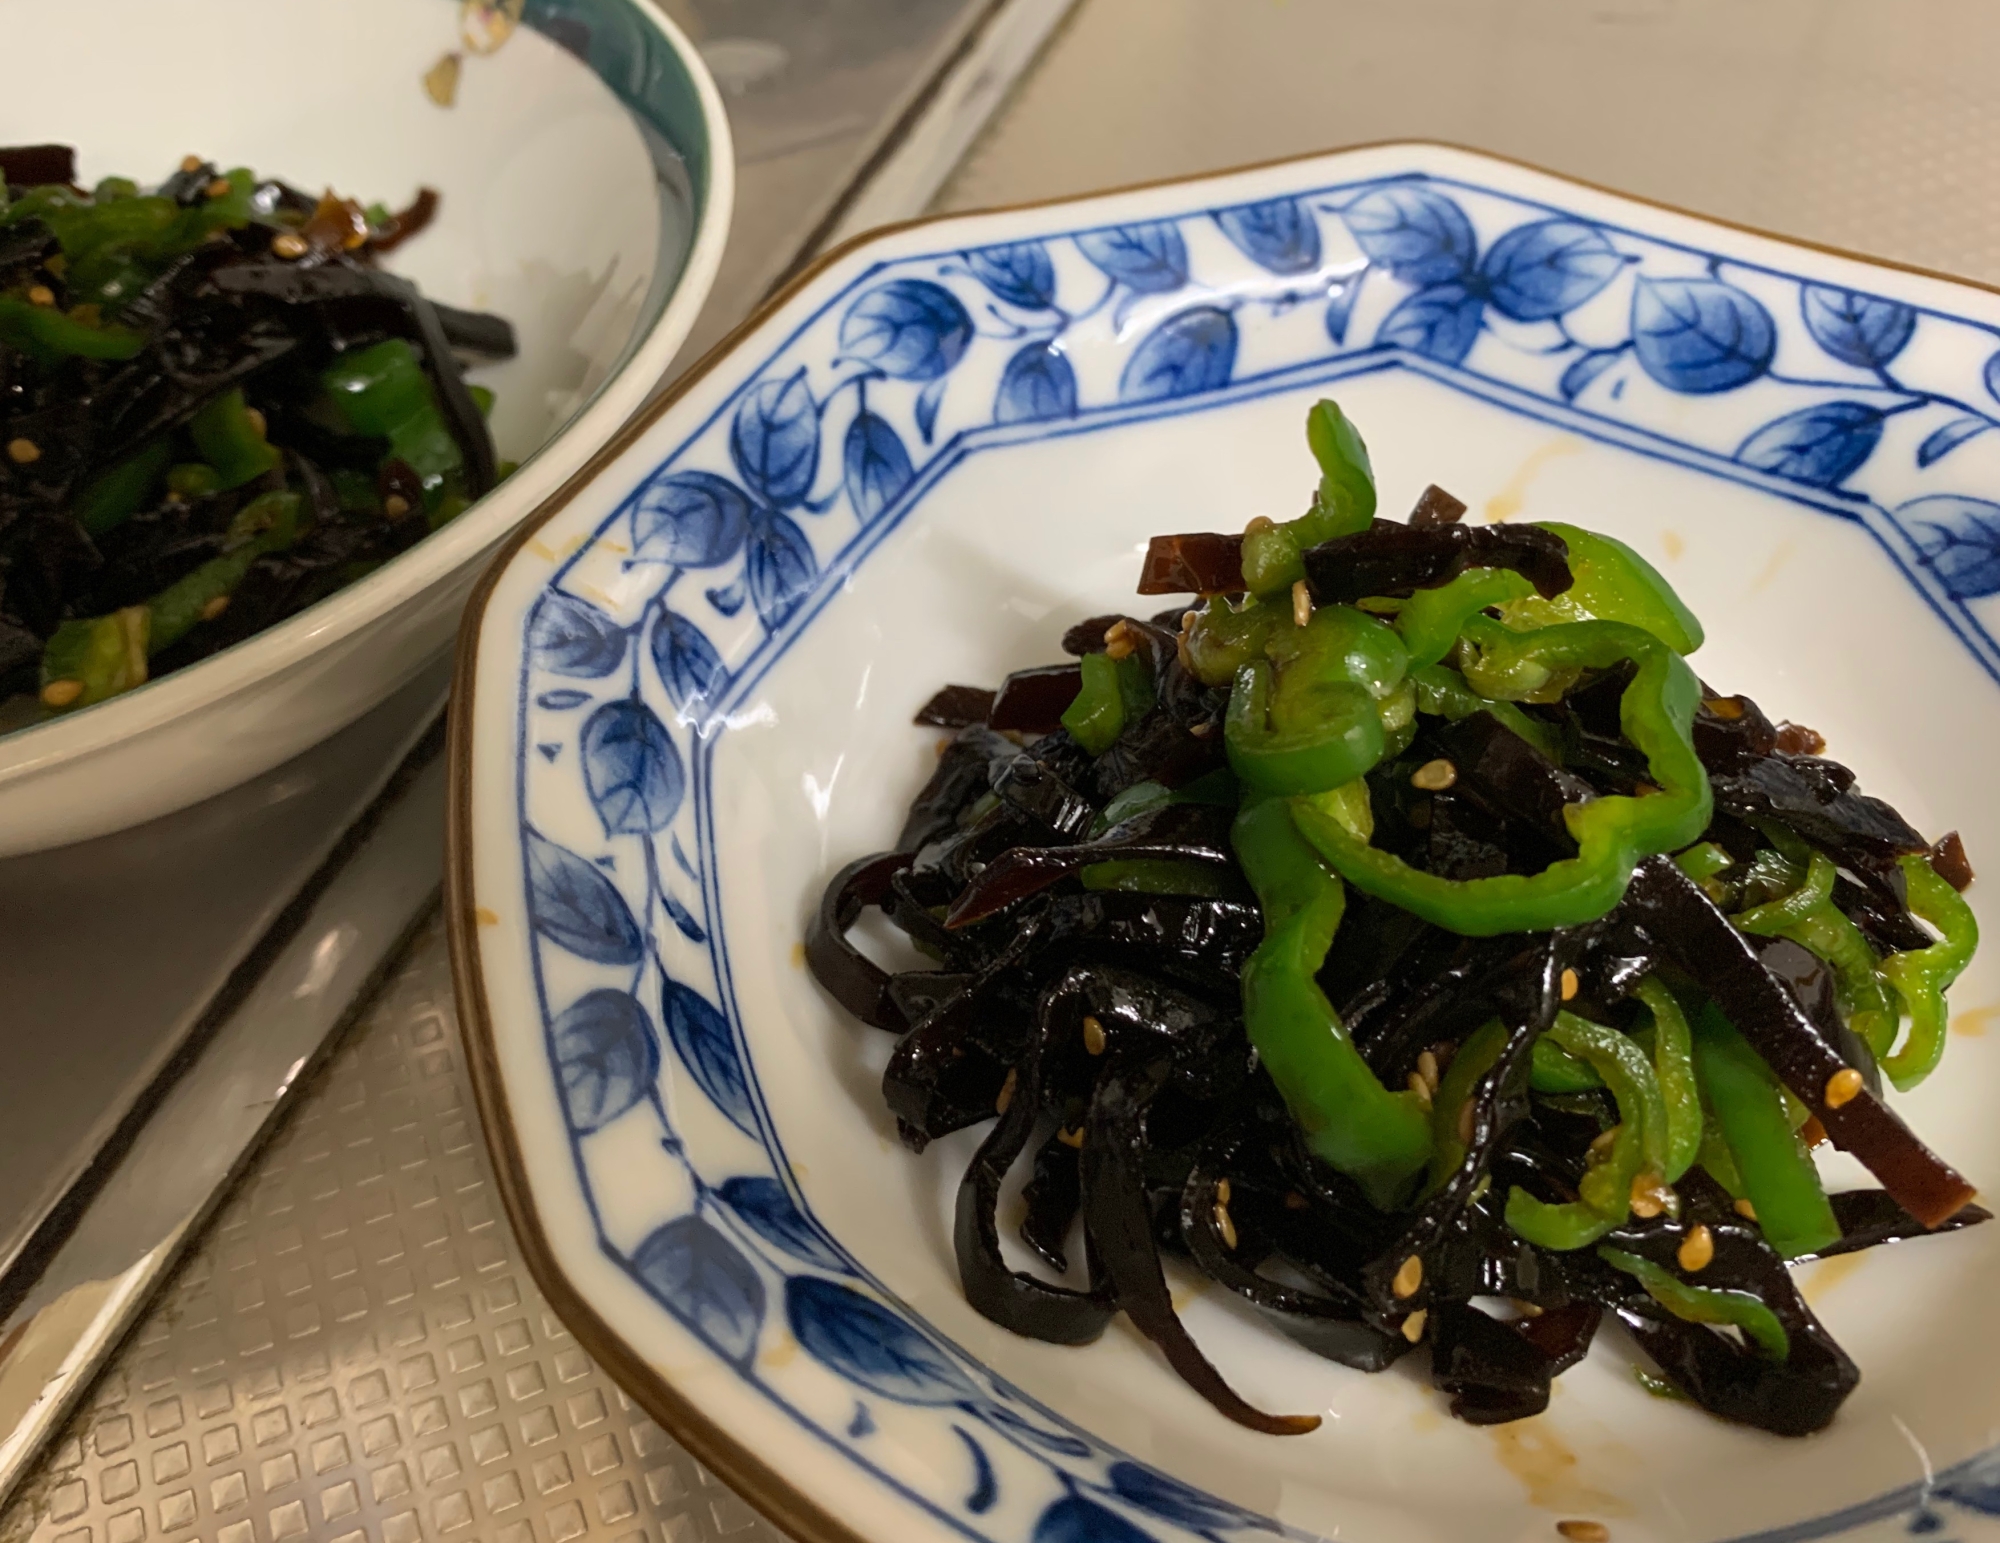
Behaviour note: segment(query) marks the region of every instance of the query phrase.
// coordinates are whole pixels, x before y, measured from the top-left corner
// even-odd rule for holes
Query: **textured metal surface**
[[[760,1543],[778,1536],[639,1412],[564,1330],[528,1278],[499,1205],[464,1069],[441,930],[434,924],[419,937],[395,979],[288,1119],[0,1521],[0,1543],[137,1543],[156,1538],[223,1543],[281,1543],[306,1537],[348,1543],[409,1543],[450,1538],[496,1543],[729,1539]]]

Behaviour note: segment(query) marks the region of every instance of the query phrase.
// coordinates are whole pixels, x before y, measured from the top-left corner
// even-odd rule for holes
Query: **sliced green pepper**
[[[131,456],[94,477],[80,492],[71,512],[89,535],[96,538],[115,528],[141,507],[164,469],[172,451],[169,441],[163,438],[146,445]]]
[[[405,462],[416,471],[423,486],[427,505],[434,507],[444,494],[446,477],[463,469],[463,456],[438,407],[433,388],[412,345],[403,339],[394,338],[340,355],[320,376],[338,415],[355,433],[388,439],[391,457]]]
[[[1842,1235],[1808,1150],[1788,1120],[1776,1077],[1711,1001],[1697,1012],[1693,1025],[1694,1063],[1702,1095],[1734,1160],[1744,1192],[1754,1208],[1758,1224],[1774,1250],[1786,1258],[1819,1251]]]
[[[1568,1094],[1588,1092],[1603,1088],[1603,1081],[1588,1063],[1569,1053],[1545,1034],[1534,1043],[1531,1052],[1530,1085],[1534,1091],[1546,1094]]]
[[[1746,1291],[1695,1286],[1648,1259],[1609,1247],[1602,1247],[1596,1252],[1606,1263],[1637,1280],[1651,1298],[1675,1316],[1689,1322],[1736,1326],[1758,1350],[1771,1359],[1782,1360],[1789,1356],[1789,1336],[1780,1320],[1758,1296]]]
[[[1272,663],[1251,662],[1238,671],[1226,718],[1225,741],[1231,769],[1246,786],[1267,793],[1306,793],[1342,785],[1362,776],[1381,760],[1388,746],[1383,707],[1394,705],[1407,668],[1407,651],[1393,630],[1353,607],[1334,605],[1316,609],[1306,626],[1274,630],[1265,646]]]
[[[1412,669],[1439,664],[1452,652],[1467,619],[1489,607],[1501,606],[1536,594],[1532,584],[1521,574],[1509,569],[1470,568],[1440,587],[1418,590],[1405,601],[1396,616],[1395,627],[1409,649]]]
[[[1488,1022],[1468,1038],[1447,1066],[1434,1096],[1432,1116],[1433,1141],[1428,1180],[1431,1189],[1440,1188],[1464,1162],[1469,1147],[1460,1137],[1462,1109],[1478,1081],[1486,1076],[1505,1049],[1509,1035],[1504,1024],[1497,1019]],[[1545,1041],[1536,1041],[1536,1050]]]
[[[1711,878],[1734,866],[1735,860],[1724,848],[1713,842],[1703,841],[1675,855],[1674,861],[1688,877],[1699,883]]]
[[[1537,749],[1547,760],[1560,761],[1560,745],[1553,727],[1529,716],[1516,703],[1489,700],[1472,691],[1457,672],[1439,664],[1411,668],[1410,678],[1415,690],[1418,711],[1456,722],[1480,712],[1490,712],[1495,719]]]
[[[1804,876],[1790,893],[1736,914],[1732,919],[1741,930],[1754,935],[1781,936],[1797,943],[1828,964],[1834,976],[1836,1004],[1844,1020],[1878,1058],[1887,1054],[1895,1039],[1900,1016],[1873,949],[1858,927],[1831,900],[1836,874],[1834,863],[1822,853],[1810,851]],[[1771,867],[1770,854],[1760,852],[1752,871]]]
[[[1633,990],[1651,1015],[1653,1028],[1652,1060],[1665,1112],[1664,1177],[1669,1184],[1677,1182],[1695,1161],[1701,1148],[1704,1120],[1697,1078],[1693,1067],[1691,1029],[1677,999],[1657,976],[1648,975],[1639,981]]]
[[[1355,1179],[1372,1204],[1393,1209],[1428,1162],[1432,1143],[1430,1119],[1423,1101],[1411,1092],[1389,1092],[1368,1067],[1315,979],[1344,913],[1344,887],[1300,835],[1293,821],[1293,801],[1248,793],[1232,827],[1232,845],[1263,910],[1264,939],[1243,968],[1241,983],[1245,1027],[1254,1047],[1316,1156]]]
[[[1970,961],[1978,943],[1978,925],[1970,907],[1951,884],[1938,875],[1924,854],[1911,854],[1900,859],[1911,912],[1941,932],[1941,940],[1927,948],[1894,953],[1881,962],[1880,973],[1900,996],[1912,1022],[1901,1046],[1881,1059],[1881,1067],[1898,1089],[1905,1092],[1922,1082],[1937,1066],[1943,1054],[1947,1022],[1946,991]]]
[[[1366,447],[1358,432],[1334,402],[1321,399],[1307,415],[1307,440],[1323,472],[1310,510],[1296,519],[1245,533],[1242,545],[1242,569],[1246,586],[1253,595],[1268,596],[1284,592],[1305,576],[1303,552],[1324,542],[1369,528],[1376,509],[1376,490]]]
[[[1573,581],[1569,589],[1550,599],[1533,593],[1501,604],[1502,614],[1508,624],[1535,627],[1591,619],[1621,621],[1644,629],[1681,655],[1699,650],[1705,637],[1700,622],[1664,578],[1646,559],[1620,540],[1559,522],[1537,522],[1541,527],[1564,539]]]
[[[1118,737],[1128,722],[1144,715],[1153,705],[1151,673],[1137,653],[1115,660],[1103,652],[1086,655],[1081,659],[1082,686],[1077,696],[1061,716],[1061,724],[1090,754],[1101,755]]]
[[[266,440],[263,420],[249,408],[241,388],[235,388],[205,404],[189,423],[189,432],[204,460],[217,474],[220,489],[236,488],[277,467],[281,453]]]
[[[1298,812],[1299,828],[1339,873],[1356,886],[1449,930],[1476,936],[1576,925],[1599,918],[1618,903],[1640,858],[1685,847],[1701,835],[1712,813],[1712,790],[1692,744],[1691,725],[1701,689],[1687,663],[1648,632],[1618,622],[1569,623],[1520,634],[1476,616],[1466,624],[1484,659],[1493,662],[1498,677],[1530,678],[1535,671],[1570,666],[1602,669],[1629,659],[1639,666],[1620,701],[1623,733],[1643,752],[1660,791],[1638,797],[1609,796],[1566,806],[1563,820],[1580,848],[1577,857],[1556,862],[1540,873],[1456,881],[1423,872],[1307,810]]]
[[[1177,859],[1119,859],[1084,866],[1077,875],[1085,890],[1219,898],[1238,892],[1229,883],[1227,875],[1214,864]]]
[[[16,296],[0,295],[0,340],[45,365],[70,356],[107,360],[125,360],[136,356],[144,346],[144,336],[137,331],[115,324],[94,324],[49,306],[39,306]]]

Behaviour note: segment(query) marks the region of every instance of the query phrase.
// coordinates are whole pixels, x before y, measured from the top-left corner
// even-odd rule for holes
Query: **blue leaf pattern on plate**
[[[1101,1504],[1078,1495],[1072,1494],[1051,1504],[1038,1519],[1032,1537],[1034,1543],[1155,1543],[1150,1534]]]
[[[1148,222],[1081,234],[1075,238],[1077,247],[1090,262],[1111,279],[1138,293],[1154,294],[1172,292],[1187,284],[1189,270],[1185,244],[1177,225],[1170,222]]]
[[[1473,271],[1478,245],[1469,219],[1452,199],[1430,188],[1409,182],[1380,187],[1359,197],[1342,212],[1347,228],[1370,261],[1405,283],[1422,286],[1465,277]]]
[[[932,438],[936,420],[948,382],[944,377],[939,377],[926,385],[919,393],[914,408],[914,416],[923,440],[928,443]]]
[[[949,373],[963,355],[972,335],[972,322],[964,307],[948,289],[927,280],[899,279],[865,293],[848,311],[839,330],[841,353],[898,379],[929,381]]]
[[[1376,335],[1376,343],[1399,346],[1443,364],[1455,365],[1462,361],[1479,336],[1484,302],[1463,283],[1453,281],[1433,285],[1408,295],[1383,321]]]
[[[1738,460],[1779,476],[1818,487],[1836,487],[1869,458],[1883,434],[1883,412],[1867,404],[1850,401],[1833,401],[1791,413],[1757,430],[1739,447]]]
[[[783,514],[760,512],[753,518],[751,535],[747,544],[745,574],[750,595],[765,629],[775,632],[792,614],[817,578],[818,566],[810,543],[796,524]]]
[[[1989,395],[2000,400],[2000,352],[1996,352],[1988,358],[1983,371],[1983,381]]]
[[[671,610],[663,610],[651,637],[651,655],[656,670],[682,722],[706,723],[709,710],[726,689],[730,675],[710,640],[693,622]]]
[[[659,895],[662,905],[678,930],[692,943],[699,944],[707,942],[707,934],[693,915],[670,891],[662,889]]]
[[[1919,447],[1916,457],[1917,465],[1921,468],[1928,467],[1951,451],[1994,426],[1989,420],[1973,416],[1962,416],[1942,426],[1928,435]]]
[[[543,693],[536,698],[536,705],[544,709],[559,711],[572,709],[593,700],[588,692],[572,689],[559,689]]]
[[[982,1446],[972,1435],[955,1424],[952,1428],[964,1444],[973,1463],[974,1487],[964,1503],[967,1510],[975,1514],[983,1514],[992,1507],[998,1496],[998,1487],[993,1467]]]
[[[1055,300],[1056,282],[1053,264],[1045,245],[1037,240],[971,250],[962,255],[972,274],[998,298],[1024,309],[1043,310],[1052,308]]]
[[[1368,271],[1364,265],[1329,288],[1327,309],[1324,314],[1324,327],[1330,339],[1337,345],[1345,344],[1348,325]]]
[[[1576,308],[1608,285],[1624,265],[1624,260],[1601,231],[1583,222],[1557,218],[1530,223],[1510,231],[1493,245],[1480,268],[1492,305],[1504,315],[1520,321],[1548,320]]]
[[[1634,352],[1646,373],[1666,388],[1687,394],[1707,394],[1734,389],[1765,373],[1775,352],[1776,334],[1772,319],[1761,303],[1741,289],[1715,279],[1640,279],[1635,287],[1631,315]]]
[[[1606,370],[1616,363],[1626,351],[1622,348],[1611,348],[1586,352],[1569,365],[1560,378],[1558,389],[1565,400],[1572,400],[1586,389]]]
[[[1087,1456],[1092,1448],[1078,1437],[1056,1431],[1051,1431],[999,1403],[982,1405],[981,1412],[991,1424],[1005,1428],[1043,1450],[1062,1456],[1075,1457]]]
[[[796,506],[808,497],[817,473],[819,436],[818,410],[802,368],[786,379],[762,382],[746,394],[734,417],[730,445],[732,458],[747,487],[766,503],[780,509]],[[746,521],[752,513],[745,508]]]
[[[714,567],[730,560],[741,548],[749,527],[750,501],[744,492],[729,480],[709,472],[696,470],[654,476],[642,489],[633,507],[634,556],[687,568]]]
[[[729,583],[707,589],[704,593],[707,600],[723,617],[734,617],[742,608],[748,597],[747,583],[740,573],[737,578]]]
[[[602,677],[615,671],[624,662],[628,636],[610,617],[585,602],[557,591],[549,591],[536,603],[528,627],[528,646],[534,662],[558,674],[575,677]]]
[[[1321,258],[1321,238],[1316,220],[1301,200],[1281,198],[1217,211],[1212,218],[1238,249],[1264,269],[1282,276],[1313,272]]]
[[[581,958],[608,965],[636,964],[644,955],[644,936],[618,889],[594,866],[528,827],[524,832],[528,874],[531,920],[537,932]]]
[[[730,1178],[720,1188],[721,1197],[752,1230],[781,1250],[804,1263],[831,1271],[846,1272],[848,1267],[842,1257],[797,1208],[781,1183],[771,1177],[741,1175]]]
[[[1801,311],[1808,330],[1826,352],[1843,362],[1862,369],[1877,369],[1890,363],[1906,346],[1916,325],[1916,311],[1904,304],[1836,288],[1806,284],[1801,291]]]
[[[1182,311],[1164,321],[1136,348],[1120,376],[1119,399],[1125,402],[1142,402],[1175,398],[1220,388],[1230,381],[1238,339],[1234,319],[1222,309],[1204,306]]]
[[[565,1108],[572,1129],[583,1136],[617,1119],[650,1094],[659,1073],[659,1051],[650,1022],[638,1001],[625,991],[603,988],[588,993],[558,1016],[552,1027],[553,1053],[562,1084]]]
[[[627,699],[605,703],[586,720],[580,743],[587,790],[608,834],[651,833],[665,828],[679,809],[687,783],[681,756],[660,719],[642,702]]]
[[[996,393],[994,414],[996,423],[1009,423],[1074,416],[1078,406],[1077,385],[1073,369],[1058,342],[1037,340],[1025,344],[1009,358]]]
[[[746,1367],[753,1357],[765,1309],[765,1287],[754,1266],[728,1238],[700,1215],[690,1214],[664,1224],[643,1242],[631,1259],[634,1271],[666,1309],[731,1363]]]
[[[793,1276],[785,1282],[786,1317],[794,1337],[810,1355],[850,1381],[881,1396],[909,1405],[956,1405],[978,1400],[978,1390],[954,1360],[897,1314],[844,1284],[811,1276]]]
[[[881,416],[864,410],[855,416],[844,439],[844,484],[859,519],[864,523],[872,522],[907,489],[914,476],[911,460],[895,430]]]
[[[1162,1519],[1197,1531],[1261,1525],[1260,1517],[1139,1463],[1122,1460],[1113,1464],[1106,1475],[1113,1489],[1123,1501]]]
[[[1907,502],[1896,510],[1897,517],[1916,543],[1926,565],[1932,569],[1950,594],[1965,601],[2000,593],[2000,504],[1962,495],[1934,495]]]
[[[746,1134],[756,1135],[756,1124],[747,1082],[727,1020],[704,996],[680,982],[665,978],[661,991],[662,1019],[674,1051],[715,1106]]]

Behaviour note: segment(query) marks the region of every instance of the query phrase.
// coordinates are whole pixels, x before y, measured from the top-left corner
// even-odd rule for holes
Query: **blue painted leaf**
[[[2000,1516],[2000,1455],[1985,1453],[1941,1474],[1935,1492],[1937,1496],[1983,1515]],[[1941,1526],[1933,1513],[1926,1511],[1919,1514],[1933,1517],[1933,1527],[1920,1527],[1914,1519],[1909,1529],[1912,1533],[1935,1531]]]
[[[1075,1493],[1052,1503],[1038,1519],[1032,1535],[1032,1543],[1154,1543],[1151,1535],[1104,1506]]]
[[[851,423],[844,442],[844,473],[846,489],[859,519],[865,524],[873,521],[906,490],[914,475],[911,461],[896,431],[881,416],[863,410]]]
[[[736,1176],[721,1185],[721,1196],[749,1227],[773,1245],[801,1261],[829,1271],[847,1272],[847,1264],[797,1208],[780,1182],[765,1176]]]
[[[1137,346],[1120,376],[1119,399],[1128,403],[1162,400],[1218,389],[1228,383],[1233,368],[1238,334],[1233,318],[1225,311],[1204,305],[1179,312],[1165,320]]]
[[[1929,466],[1959,446],[1994,426],[1989,420],[1973,416],[1963,416],[1944,425],[1927,436],[1917,451],[1916,460],[1920,468]]]
[[[1324,318],[1324,325],[1330,339],[1337,345],[1345,345],[1348,324],[1369,269],[1364,265],[1331,286],[1328,291],[1328,303]]]
[[[921,435],[927,443],[932,439],[935,424],[947,383],[945,378],[939,377],[926,385],[919,393],[914,406],[914,416]]]
[[[691,942],[698,944],[707,942],[707,934],[696,919],[672,893],[663,889],[660,896],[663,907],[679,931]]]
[[[543,754],[546,760],[552,763],[559,757],[562,746],[556,742],[542,742],[537,745],[538,751]]]
[[[866,293],[849,309],[842,321],[839,340],[842,353],[899,379],[932,380],[949,373],[963,355],[972,335],[972,322],[964,307],[947,288],[925,280],[898,279]]]
[[[746,553],[745,575],[751,598],[766,629],[774,632],[790,617],[815,581],[819,569],[811,545],[797,525],[783,514],[761,513],[754,519]]]
[[[535,929],[561,947],[590,961],[611,965],[632,965],[645,956],[644,936],[620,892],[593,865],[529,828],[525,833],[531,919]]]
[[[730,448],[737,470],[751,491],[771,506],[782,509],[795,506],[807,499],[818,470],[819,412],[801,368],[786,380],[764,381],[751,389],[739,405],[732,426]]]
[[[1151,294],[1166,293],[1181,288],[1188,280],[1188,265],[1185,244],[1177,226],[1171,222],[1146,222],[1078,235],[1075,242],[1084,256],[1106,276],[1134,291]]]
[[[593,990],[563,1011],[552,1024],[551,1038],[570,1126],[579,1134],[588,1134],[611,1122],[645,1099],[659,1077],[659,1049],[643,1007],[627,992],[608,988]]]
[[[1407,182],[1385,185],[1359,197],[1342,213],[1349,230],[1369,260],[1403,282],[1423,286],[1466,277],[1473,272],[1478,244],[1469,220],[1454,201],[1429,187]]]
[[[1517,227],[1495,243],[1480,267],[1491,302],[1503,315],[1522,321],[1545,320],[1560,316],[1597,294],[1616,276],[1625,261],[1601,231],[1593,226],[1570,219],[1548,219]]]
[[[1463,283],[1454,281],[1435,284],[1410,294],[1393,309],[1377,329],[1375,343],[1402,347],[1446,365],[1456,365],[1465,358],[1480,335],[1484,302]]]
[[[1918,547],[1925,565],[1931,568],[1951,595],[1968,600],[2000,593],[2000,504],[1959,495],[1935,495],[1908,502],[1895,511],[1897,518]]]
[[[1878,368],[1891,362],[1908,343],[1916,323],[1915,309],[1901,303],[1841,289],[1807,284],[1801,291],[1801,311],[1809,331],[1826,352],[1842,362],[1864,369]]]
[[[996,395],[994,414],[997,423],[1034,421],[1073,416],[1078,406],[1077,385],[1073,369],[1058,342],[1037,340],[1025,344],[1013,354],[1004,370]]]
[[[857,1400],[854,1413],[847,1427],[847,1433],[850,1438],[859,1439],[871,1434],[878,1428],[871,1413],[865,1404]]]
[[[1267,1525],[1257,1515],[1138,1463],[1122,1460],[1113,1464],[1107,1474],[1113,1490],[1126,1502],[1164,1520],[1199,1532],[1225,1528]]]
[[[1213,218],[1233,244],[1258,265],[1275,274],[1290,275],[1311,272],[1319,266],[1322,242],[1317,222],[1308,208],[1297,199],[1281,198],[1214,212]]]
[[[1666,388],[1687,394],[1707,394],[1734,389],[1766,373],[1776,348],[1776,332],[1771,318],[1761,303],[1741,289],[1714,279],[1640,279],[1635,287],[1631,316],[1633,350],[1646,373]]]
[[[724,617],[733,617],[739,612],[748,597],[744,575],[740,574],[727,585],[713,587],[705,591],[705,598]]]
[[[961,1368],[930,1340],[889,1309],[842,1283],[800,1274],[785,1283],[786,1316],[794,1337],[815,1359],[862,1388],[902,1403],[937,1406],[956,1405],[978,1399],[978,1391]]]
[[[651,637],[651,655],[656,670],[682,722],[704,723],[727,687],[730,676],[715,647],[692,621],[670,610],[664,609]]]
[[[588,792],[608,834],[650,833],[667,827],[680,806],[686,790],[686,776],[681,757],[665,726],[644,702],[624,698],[603,704],[586,720],[579,745]]]
[[[952,1428],[965,1445],[973,1465],[974,1488],[964,1503],[967,1509],[975,1514],[982,1514],[991,1508],[998,1497],[998,1487],[993,1467],[982,1446],[971,1434],[954,1424]]]
[[[980,1405],[980,1411],[990,1423],[1003,1427],[1032,1444],[1060,1456],[1083,1457],[1090,1455],[1092,1449],[1088,1443],[1077,1437],[1058,1431],[1051,1431],[999,1403]]]
[[[667,978],[661,987],[662,1017],[669,1041],[704,1093],[738,1128],[755,1136],[755,1120],[744,1072],[726,1019],[702,995],[685,985]]]
[[[1835,488],[1863,464],[1874,451],[1883,431],[1883,414],[1878,408],[1852,401],[1832,401],[1794,412],[1765,425],[1747,438],[1737,452],[1737,458],[1746,465],[1816,487]]]
[[[528,646],[535,663],[556,673],[576,677],[602,677],[618,669],[625,657],[627,638],[625,632],[608,616],[587,603],[556,591],[548,591],[537,601],[528,626]]]
[[[698,873],[688,858],[677,835],[670,835],[670,850],[676,864],[688,878],[698,880]]]
[[[1618,361],[1625,351],[1623,347],[1587,351],[1568,366],[1559,381],[1559,389],[1565,400],[1572,400],[1586,389],[1605,371]]]
[[[1983,373],[1984,383],[1990,396],[2000,399],[2000,352],[1996,352],[1985,364]]]
[[[999,298],[1011,304],[1028,309],[1050,309],[1054,304],[1056,283],[1053,265],[1046,248],[1037,240],[978,249],[962,254],[975,277]]]
[[[754,1355],[766,1304],[765,1288],[753,1265],[734,1244],[706,1219],[691,1213],[661,1226],[643,1242],[631,1260],[633,1269],[655,1298],[689,1329],[729,1361],[746,1368]]]
[[[543,709],[559,711],[572,709],[593,700],[589,693],[581,690],[565,688],[546,692],[536,698],[537,705]]]
[[[703,471],[688,471],[656,476],[640,491],[632,512],[636,556],[689,568],[712,567],[727,561],[740,549],[747,534],[750,502],[742,490],[725,478]]]

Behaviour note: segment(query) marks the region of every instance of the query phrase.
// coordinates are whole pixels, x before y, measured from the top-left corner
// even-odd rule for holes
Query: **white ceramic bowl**
[[[2000,750],[2000,370],[1994,293],[1750,234],[1458,150],[1390,145],[1074,202],[945,220],[868,238],[820,266],[548,508],[490,575],[468,618],[455,700],[450,925],[488,1135],[538,1278],[581,1337],[692,1450],[799,1538],[1124,1543],[1251,1535],[1556,1543],[1559,1520],[1607,1526],[1616,1541],[2000,1536],[1994,1388],[2000,1385],[2000,1224],[1805,1267],[1801,1285],[1863,1374],[1830,1430],[1788,1442],[1644,1393],[1630,1344],[1607,1332],[1536,1420],[1486,1431],[1449,1420],[1417,1357],[1373,1378],[1321,1361],[1185,1276],[1186,1323],[1222,1371],[1261,1408],[1326,1415],[1312,1436],[1260,1437],[1216,1415],[1122,1322],[1083,1350],[1016,1339],[965,1303],[952,1257],[951,1198],[978,1131],[902,1150],[878,1087],[892,1039],[840,1012],[803,969],[802,932],[831,873],[891,844],[937,742],[910,715],[937,687],[1054,659],[1072,619],[1128,607],[1147,536],[1293,515],[1313,480],[1301,426],[1314,398],[1336,395],[1366,435],[1390,512],[1434,481],[1470,502],[1473,519],[1564,518],[1619,535],[1658,564],[1707,624],[1701,675],[1826,733],[1836,754],[1930,834],[1960,828],[1976,860],[2000,861],[1991,769]],[[1911,1124],[1990,1195],[2000,1182],[2000,1036],[1980,1033],[2000,989],[1993,944],[1960,983],[1946,1071],[1897,1103]]]
[[[721,259],[733,197],[733,157],[724,109],[699,55],[659,9],[640,0],[539,0],[506,43],[484,57],[466,51],[459,6],[438,0],[75,0],[59,5],[0,0],[8,85],[0,95],[0,143],[66,142],[78,147],[84,182],[115,173],[145,181],[167,175],[187,152],[397,206],[426,184],[443,195],[438,221],[390,262],[438,301],[505,314],[518,329],[519,357],[471,376],[498,393],[493,425],[500,457],[523,463],[507,481],[457,520],[381,570],[240,646],[88,710],[0,738],[0,856],[81,840],[164,814],[234,785],[315,744],[387,697],[446,649],[473,578],[500,539],[594,453],[655,386],[694,321]],[[464,55],[455,105],[442,109],[426,95],[421,78],[448,51]]]

